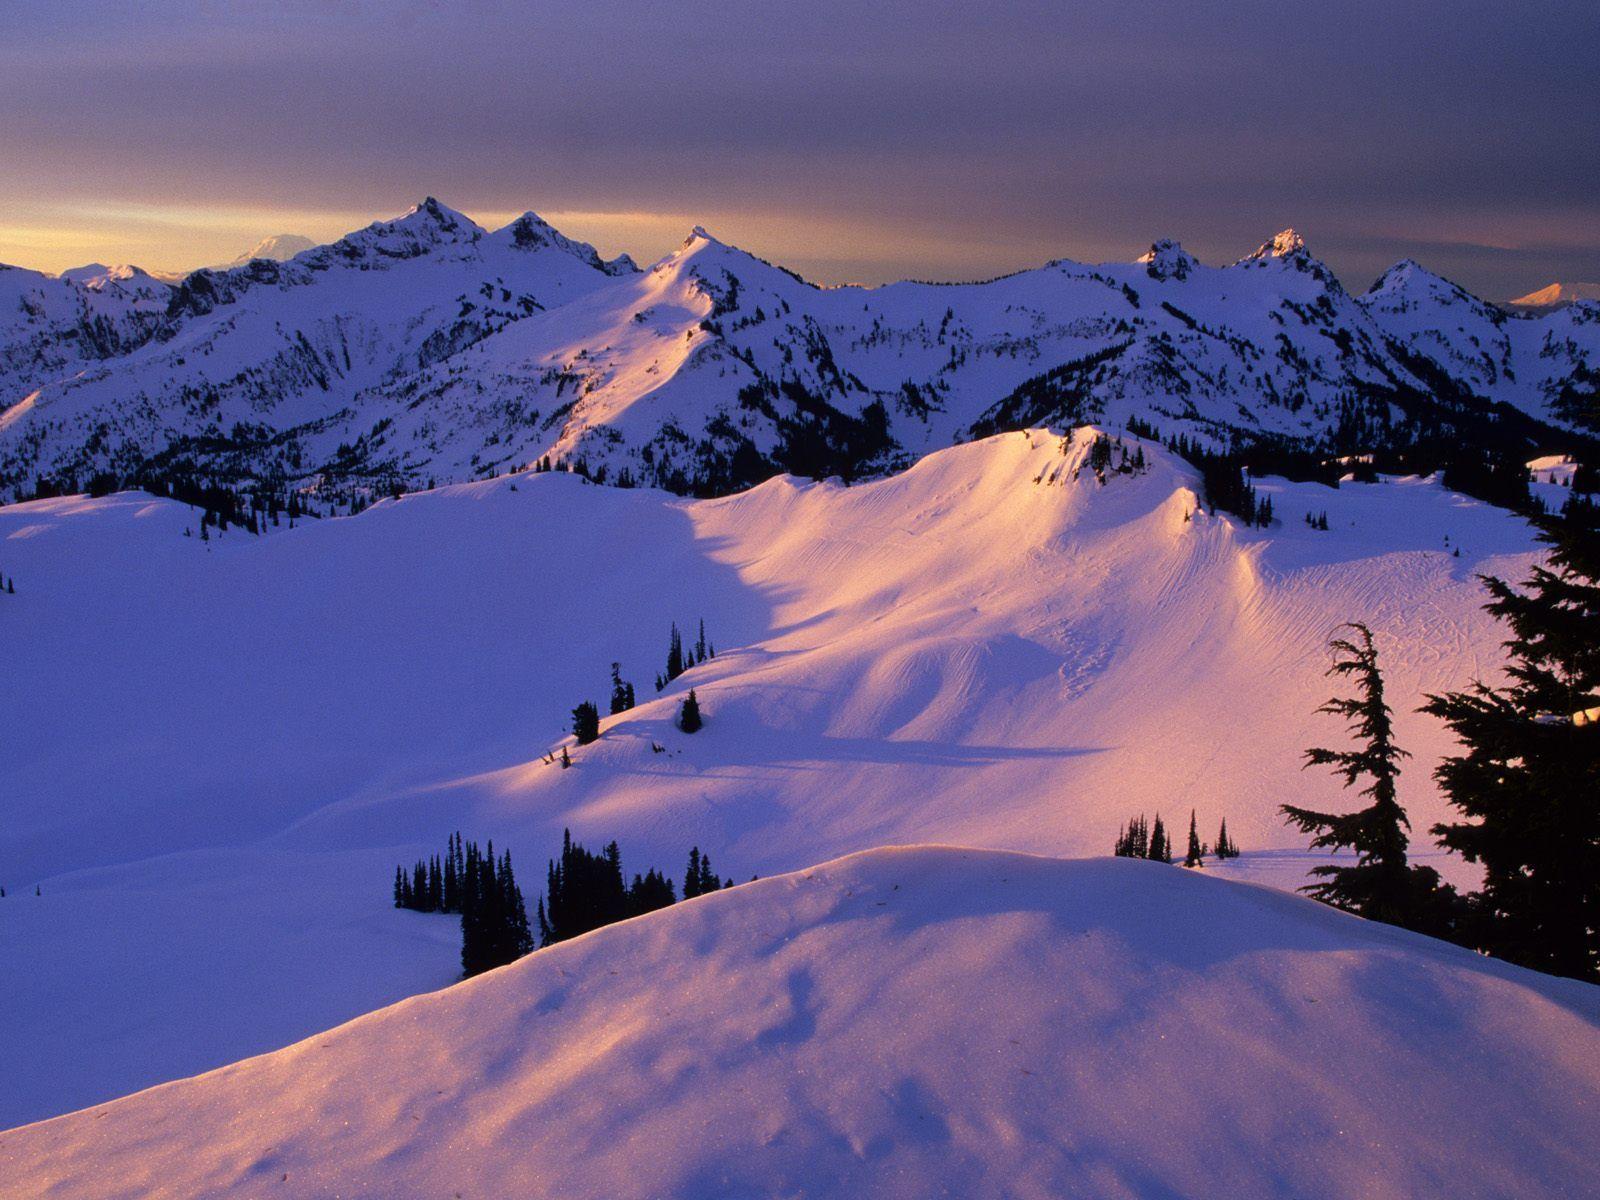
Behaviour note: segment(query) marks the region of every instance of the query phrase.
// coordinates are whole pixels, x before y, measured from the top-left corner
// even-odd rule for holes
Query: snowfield
[[[1264,532],[1198,511],[1193,472],[1148,443],[1149,471],[1098,480],[1084,465],[1091,434],[1010,433],[932,454],[902,474],[854,487],[778,478],[740,495],[705,501],[594,486],[564,473],[523,474],[384,501],[358,516],[201,541],[197,511],[135,493],[0,506],[0,569],[17,587],[0,599],[10,703],[0,755],[0,953],[8,978],[0,993],[0,1127],[37,1120],[270,1050],[457,977],[455,922],[390,908],[394,863],[439,850],[450,830],[512,849],[531,906],[565,826],[591,846],[618,838],[626,870],[680,873],[691,843],[734,879],[790,871],[876,845],[939,842],[1063,856],[1105,855],[1126,818],[1158,811],[1180,831],[1193,807],[1208,841],[1223,817],[1246,856],[1216,872],[1293,888],[1310,862],[1276,806],[1345,803],[1332,777],[1299,770],[1303,749],[1341,736],[1315,709],[1327,696],[1325,639],[1344,620],[1374,627],[1408,764],[1400,785],[1421,854],[1444,807],[1429,774],[1451,744],[1441,725],[1412,711],[1422,696],[1497,670],[1502,633],[1482,611],[1478,571],[1521,577],[1536,558],[1528,526],[1511,515],[1417,479],[1329,487],[1264,480],[1282,523]],[[641,697],[565,770],[547,764],[579,699],[605,702],[614,659]],[[719,654],[655,695],[671,621],[691,632],[701,617]],[[691,685],[706,711],[706,729],[686,737],[672,719]],[[1329,532],[1308,529],[1303,515],[1327,511]]]
[[[1282,894],[1149,863],[1115,860],[1066,862],[992,851],[912,847],[875,850],[698,899],[560,945],[443,992],[414,998],[270,1055],[0,1136],[0,1173],[8,1195],[36,1197],[699,1197],[1327,1197],[1585,1197],[1600,1169],[1600,988],[1535,974]]]

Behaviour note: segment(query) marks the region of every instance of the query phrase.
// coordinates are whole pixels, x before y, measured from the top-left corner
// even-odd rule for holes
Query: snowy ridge
[[[1337,780],[1300,769],[1303,748],[1337,735],[1314,710],[1327,696],[1325,639],[1340,621],[1363,619],[1375,628],[1408,765],[1401,785],[1421,855],[1444,808],[1430,773],[1452,742],[1413,702],[1497,669],[1502,632],[1481,609],[1480,571],[1524,577],[1535,546],[1522,520],[1419,479],[1329,488],[1260,480],[1283,524],[1261,532],[1198,511],[1194,472],[1148,442],[1144,474],[1093,474],[1090,431],[1013,433],[943,450],[886,479],[849,487],[779,477],[745,493],[707,502],[591,485],[566,473],[521,474],[380,502],[359,516],[201,542],[194,510],[134,493],[0,507],[0,565],[18,588],[6,601],[9,678],[30,703],[13,708],[0,750],[0,869],[14,983],[0,991],[0,1025],[14,1035],[0,1125],[40,1118],[277,1047],[455,976],[454,928],[387,907],[393,863],[433,850],[456,828],[512,849],[530,882],[567,827],[591,845],[619,839],[629,870],[678,870],[691,843],[735,878],[786,871],[878,844],[934,841],[1063,855],[1106,854],[1122,822],[1141,810],[1181,821],[1193,807],[1208,839],[1223,816],[1246,853],[1227,873],[1293,887],[1308,863],[1277,804],[1340,805]],[[612,718],[567,772],[547,764],[579,699],[604,699],[612,660],[639,686],[640,706]],[[719,655],[654,695],[670,622],[692,629],[702,616]],[[697,688],[708,723],[688,738],[672,722],[686,689]],[[1325,511],[1330,530],[1310,530],[1301,517]]]
[[[1029,425],[1143,421],[1217,442],[1241,435],[1319,447],[1331,438],[1376,443],[1407,422],[1470,429],[1496,408],[1591,431],[1600,419],[1600,308],[1578,304],[1537,317],[1508,315],[1406,261],[1356,299],[1289,229],[1230,267],[1208,267],[1165,240],[1133,264],[1053,263],[982,284],[820,288],[695,229],[680,249],[642,273],[625,257],[610,263],[529,212],[492,235],[431,197],[406,213],[280,263],[260,257],[232,270],[195,272],[170,291],[161,283],[135,317],[71,281],[49,281],[62,298],[32,304],[32,319],[0,328],[0,408],[38,395],[0,434],[0,496],[11,496],[40,476],[80,482],[99,474],[134,480],[153,463],[238,484],[296,482],[376,492],[485,477],[553,456],[607,476],[703,494],[725,494],[783,471],[814,476],[876,474],[956,441]],[[85,339],[83,307],[108,312],[109,330]]]
[[[589,934],[442,993],[420,996],[279,1052],[0,1137],[0,1168],[13,1192],[42,1197],[511,1195],[616,1196],[1012,1197],[1200,1195],[1270,1197],[1582,1195],[1600,1164],[1600,989],[1527,972],[1295,898],[1125,859],[1073,862],[937,846],[869,852],[725,891]]]

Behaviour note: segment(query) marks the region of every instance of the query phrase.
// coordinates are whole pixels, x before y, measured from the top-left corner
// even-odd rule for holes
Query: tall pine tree
[[[1593,505],[1572,504],[1564,517],[1539,520],[1541,539],[1550,546],[1548,565],[1537,567],[1520,590],[1497,578],[1483,579],[1491,594],[1487,609],[1510,626],[1508,682],[1497,688],[1478,682],[1467,691],[1431,696],[1423,710],[1444,719],[1464,745],[1464,753],[1444,760],[1435,775],[1463,820],[1433,828],[1445,847],[1484,867],[1483,889],[1472,896],[1464,938],[1480,950],[1547,972],[1600,981],[1600,581],[1600,539]]]
[[[1319,880],[1300,889],[1328,904],[1376,920],[1442,934],[1448,932],[1438,874],[1430,868],[1411,868],[1407,857],[1409,821],[1396,796],[1401,760],[1409,755],[1393,742],[1392,711],[1386,702],[1377,655],[1368,626],[1354,622],[1350,637],[1335,637],[1329,642],[1335,656],[1327,675],[1353,678],[1356,696],[1332,698],[1317,711],[1346,718],[1348,731],[1359,741],[1350,751],[1316,747],[1306,751],[1305,767],[1329,765],[1349,788],[1368,780],[1358,791],[1371,802],[1364,808],[1348,814],[1325,813],[1290,805],[1281,806],[1282,813],[1303,832],[1313,834],[1312,848],[1356,851],[1357,860],[1354,866],[1321,865],[1311,871]]]
[[[1197,831],[1196,812],[1192,809],[1186,856],[1184,866],[1194,868],[1203,866],[1204,850]]]

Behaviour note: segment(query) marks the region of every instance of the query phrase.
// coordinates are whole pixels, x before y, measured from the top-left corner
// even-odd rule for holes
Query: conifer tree
[[[682,704],[677,725],[683,733],[693,733],[701,729],[703,724],[701,712],[694,689],[691,689]]]
[[[1213,854],[1220,860],[1224,860],[1238,856],[1238,850],[1228,834],[1225,816],[1222,820]]]
[[[620,673],[620,664],[614,661],[611,666],[611,675],[612,689],[610,705],[610,714],[615,715],[626,711],[634,706],[634,691],[632,683],[622,680]]]
[[[1150,830],[1147,857],[1151,860],[1169,863],[1172,861],[1170,839],[1159,813],[1157,812]]]
[[[1184,867],[1195,868],[1203,866],[1204,850],[1197,831],[1196,811],[1192,809],[1186,856],[1184,863]]]
[[[1376,920],[1436,932],[1448,922],[1436,872],[1429,868],[1411,868],[1407,856],[1409,822],[1396,796],[1401,760],[1409,755],[1393,741],[1392,712],[1385,700],[1382,676],[1370,629],[1356,622],[1344,627],[1352,631],[1350,637],[1334,637],[1329,644],[1335,655],[1327,675],[1353,678],[1356,696],[1332,698],[1317,711],[1345,718],[1349,732],[1359,740],[1351,751],[1317,747],[1305,751],[1305,767],[1328,765],[1351,787],[1367,780],[1357,793],[1370,799],[1368,806],[1350,814],[1325,813],[1285,804],[1280,811],[1303,832],[1313,834],[1312,848],[1356,851],[1355,866],[1321,865],[1310,872],[1319,880],[1300,889],[1330,905]]]
[[[1430,696],[1423,710],[1444,719],[1463,744],[1463,753],[1446,759],[1435,774],[1461,820],[1433,827],[1443,846],[1484,868],[1483,888],[1472,896],[1463,938],[1476,948],[1539,970],[1600,982],[1600,537],[1594,505],[1569,504],[1563,517],[1536,520],[1550,556],[1519,589],[1496,577],[1483,579],[1492,596],[1486,608],[1510,627],[1508,681],[1497,688],[1478,682],[1466,691]]]
[[[685,666],[681,635],[675,623],[670,626],[669,646],[664,677],[665,681],[669,683],[683,673]]]
[[[702,876],[700,852],[698,846],[693,846],[690,852],[682,893],[684,900],[693,898],[701,894],[701,882]]]
[[[599,715],[597,706],[592,701],[582,701],[572,711],[572,730],[578,745],[591,744],[599,738]]]

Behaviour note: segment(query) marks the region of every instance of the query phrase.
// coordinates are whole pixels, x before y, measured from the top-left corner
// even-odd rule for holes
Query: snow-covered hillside
[[[1600,1170],[1600,988],[1535,974],[1281,894],[1153,864],[1120,860],[1064,862],[1014,854],[920,847],[878,850],[701,898],[565,943],[447,991],[412,999],[268,1056],[0,1137],[0,1172],[10,1195],[35,1197],[620,1196],[997,1197],[1582,1197]]]
[[[163,296],[160,321],[69,354],[80,320],[69,312],[0,329],[0,362],[23,362],[0,379],[0,495],[30,490],[36,480],[198,473],[240,486],[296,484],[373,490],[488,477],[552,455],[606,474],[702,494],[724,494],[784,471],[816,477],[875,473],[956,441],[1032,425],[1143,421],[1218,443],[1240,436],[1359,451],[1422,433],[1516,442],[1536,427],[1508,429],[1507,413],[1593,430],[1600,419],[1600,305],[1578,304],[1541,316],[1508,315],[1406,261],[1357,299],[1287,230],[1230,267],[1204,266],[1172,241],[1159,241],[1135,263],[1091,265],[1062,261],[981,284],[820,288],[696,229],[679,250],[644,272],[565,238],[531,213],[492,235],[430,198],[406,215],[278,264],[261,258],[231,271],[198,272]]]
[[[1292,887],[1308,861],[1275,813],[1280,802],[1341,804],[1335,779],[1299,770],[1303,748],[1340,735],[1314,708],[1327,696],[1325,639],[1340,621],[1365,620],[1376,630],[1402,745],[1413,752],[1400,788],[1418,836],[1445,813],[1429,772],[1451,743],[1440,724],[1411,711],[1420,696],[1496,670],[1502,633],[1482,611],[1478,571],[1525,575],[1534,543],[1520,519],[1417,479],[1329,488],[1262,480],[1282,524],[1261,532],[1198,511],[1191,470],[1148,443],[1149,471],[1097,479],[1085,462],[1091,435],[1002,434],[932,454],[904,473],[857,487],[783,479],[709,502],[593,485],[563,472],[523,474],[381,502],[359,516],[201,541],[196,511],[135,493],[0,507],[0,569],[18,589],[0,599],[12,704],[0,748],[0,962],[0,1027],[7,1029],[0,1126],[49,1115],[279,1046],[455,975],[454,923],[389,908],[394,862],[437,850],[452,829],[512,848],[532,888],[566,826],[591,844],[619,838],[628,869],[679,872],[692,843],[727,876],[769,875],[883,843],[937,841],[1064,855],[1106,854],[1122,821],[1142,810],[1182,821],[1194,807],[1208,839],[1223,816],[1248,854],[1229,870]],[[566,772],[546,763],[579,699],[605,700],[613,660],[645,702],[614,719]],[[671,621],[691,631],[702,616],[719,655],[654,696]],[[691,685],[706,707],[706,729],[685,737],[672,718]],[[1326,511],[1327,533],[1301,520]]]

